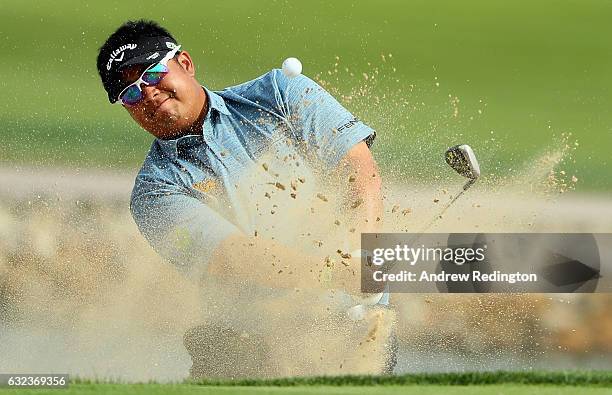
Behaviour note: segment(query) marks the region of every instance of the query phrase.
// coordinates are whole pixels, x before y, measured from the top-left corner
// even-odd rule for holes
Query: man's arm
[[[310,256],[270,240],[259,237],[249,237],[242,234],[234,234],[222,241],[214,253],[209,264],[209,273],[229,279],[252,282],[272,288],[302,288],[343,289],[351,293],[360,293],[360,274],[359,261],[355,259],[345,259],[343,264],[338,261],[327,260],[323,257]]]
[[[377,165],[366,143],[362,141],[349,150],[339,164],[340,169],[348,184],[347,200],[346,204],[349,208],[349,212],[356,220],[358,228],[356,234],[379,231],[381,223],[383,211],[382,194],[381,188],[382,184],[381,179]]]
[[[309,256],[261,237],[250,237],[240,234],[234,234],[222,242],[216,250],[210,265],[210,273],[225,276],[230,273],[238,278],[246,279],[272,287],[323,288],[341,288],[351,293],[360,293],[360,263],[358,259],[344,259],[345,264],[326,261],[321,257]],[[351,215],[358,218],[358,231],[354,233],[358,239],[360,232],[374,232],[378,230],[382,213],[381,181],[377,166],[365,142],[360,142],[348,151],[336,169],[346,178],[349,186],[347,190],[346,199]],[[357,202],[359,205],[353,209]]]
[[[157,252],[192,278],[196,280],[205,275],[213,275],[222,277],[224,281],[249,282],[272,288],[316,288],[329,289],[338,288],[357,293],[360,287],[359,264],[357,260],[346,260],[349,266],[325,260],[325,257],[309,256],[275,242],[258,237],[249,237],[212,209],[197,199],[177,190],[168,189],[160,193],[148,193],[134,198],[132,202],[132,214],[140,230]]]

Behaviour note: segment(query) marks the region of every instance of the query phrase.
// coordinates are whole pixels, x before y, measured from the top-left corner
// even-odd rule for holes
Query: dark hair
[[[100,47],[97,59],[97,68],[100,76],[104,81],[106,72],[104,65],[108,54],[117,46],[128,41],[136,41],[141,38],[148,37],[168,37],[175,41],[174,37],[164,28],[154,21],[141,19],[136,21],[127,21],[122,25],[113,33],[109,37],[104,44]]]

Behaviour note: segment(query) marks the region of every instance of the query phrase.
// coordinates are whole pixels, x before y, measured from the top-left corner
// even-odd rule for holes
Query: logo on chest
[[[208,180],[203,180],[195,183],[191,186],[195,189],[203,193],[209,194],[216,191],[218,189],[218,185],[216,181],[211,179],[206,179]]]

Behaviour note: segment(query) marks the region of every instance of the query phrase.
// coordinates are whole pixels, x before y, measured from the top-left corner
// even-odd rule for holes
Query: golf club
[[[421,234],[428,230],[438,219],[440,219],[450,206],[472,186],[480,176],[480,168],[474,152],[470,146],[466,144],[458,145],[448,148],[445,153],[445,159],[451,168],[453,168],[457,173],[469,179],[463,187],[461,191],[448,203],[443,208],[439,213],[417,233]]]
[[[473,185],[480,175],[480,168],[474,152],[470,146],[466,144],[462,144],[448,148],[445,153],[445,159],[449,166],[462,176],[468,178],[467,182],[459,193],[448,203],[443,208],[433,219],[422,228],[408,244],[415,244],[420,238],[447,210],[459,197]],[[347,310],[348,316],[355,320],[359,320],[363,318],[365,314],[365,305],[373,305],[379,302],[384,293],[376,293],[361,299],[361,303],[354,306]],[[393,264],[388,270],[392,268]]]

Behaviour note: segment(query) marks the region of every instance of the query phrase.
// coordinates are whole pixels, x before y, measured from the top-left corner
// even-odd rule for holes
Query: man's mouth
[[[150,119],[151,118],[155,117],[158,111],[165,102],[172,98],[172,96],[169,96],[165,99],[155,107],[154,108],[149,114]]]

